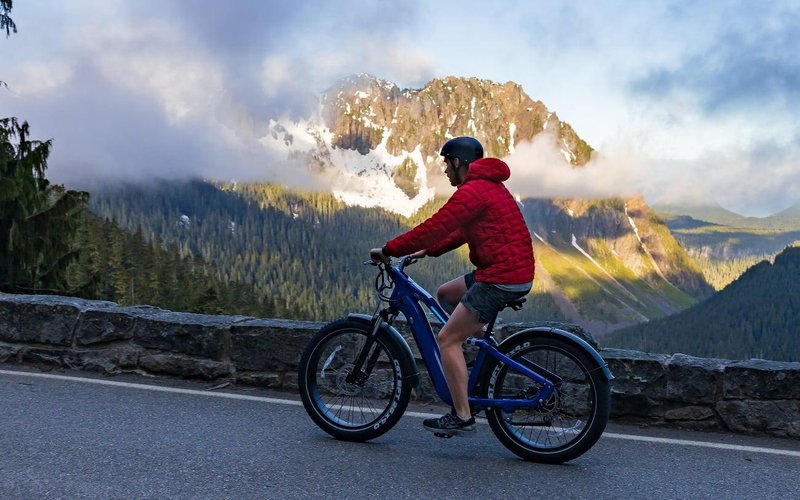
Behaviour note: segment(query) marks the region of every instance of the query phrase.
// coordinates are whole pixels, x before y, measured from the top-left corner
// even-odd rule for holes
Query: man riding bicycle
[[[484,158],[483,146],[473,137],[457,137],[446,142],[440,152],[446,166],[445,172],[450,182],[457,190],[438,212],[411,230],[370,251],[371,259],[380,260],[411,254],[413,258],[436,257],[468,243],[470,260],[477,269],[441,285],[436,293],[439,303],[451,314],[438,336],[444,374],[455,406],[451,413],[435,419],[426,419],[423,423],[425,428],[434,432],[453,435],[469,435],[475,431],[475,421],[470,411],[467,392],[468,375],[462,345],[469,336],[482,337],[481,330],[507,302],[527,295],[531,289],[534,276],[534,259],[531,237],[517,203],[503,184],[510,176],[510,170],[506,163],[496,158]]]

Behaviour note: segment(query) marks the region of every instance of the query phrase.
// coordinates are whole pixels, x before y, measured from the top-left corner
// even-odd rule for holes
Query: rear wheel
[[[551,396],[533,409],[519,409],[508,412],[498,408],[487,409],[487,417],[492,430],[502,443],[515,454],[527,460],[549,463],[559,463],[573,459],[583,454],[595,444],[606,426],[610,408],[610,386],[597,363],[584,349],[568,341],[555,338],[530,335],[522,337],[502,348],[506,355],[529,366],[540,367],[539,373],[552,373],[561,379]],[[484,389],[488,398],[505,399],[530,399],[542,388],[535,381],[499,362],[485,370]]]
[[[299,383],[301,398],[308,413],[318,426],[336,438],[351,441],[364,441],[378,437],[395,425],[407,407],[411,395],[410,370],[401,348],[389,334],[379,331],[367,355],[363,372],[353,379],[347,377],[354,371],[354,363],[367,342],[371,332],[369,324],[347,319],[342,319],[326,325],[313,337],[301,358],[299,369]]]

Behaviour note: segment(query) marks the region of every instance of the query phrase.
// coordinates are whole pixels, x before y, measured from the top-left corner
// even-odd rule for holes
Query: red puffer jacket
[[[534,275],[534,257],[530,234],[517,204],[502,182],[510,178],[510,169],[503,161],[493,158],[483,158],[471,163],[465,180],[442,208],[431,217],[410,231],[390,240],[384,248],[385,255],[397,257],[425,249],[430,256],[438,256],[467,243],[469,247],[469,259],[476,267],[476,281],[498,284],[518,284],[532,282]]]

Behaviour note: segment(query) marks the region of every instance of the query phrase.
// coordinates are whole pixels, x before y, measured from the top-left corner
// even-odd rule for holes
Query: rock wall
[[[42,366],[88,370],[108,374],[131,372],[212,380],[223,379],[238,383],[292,391],[297,389],[297,367],[303,347],[322,323],[171,312],[148,306],[121,307],[114,303],[53,296],[8,295],[0,293],[0,362],[36,364]],[[736,361],[700,358],[679,354],[670,356],[605,348],[601,352],[615,377],[612,386],[612,418],[619,421],[800,438],[800,364],[759,360]],[[415,392],[418,399],[434,399],[427,373],[422,373],[422,386]],[[508,335],[526,326],[517,324],[504,327],[497,335]]]

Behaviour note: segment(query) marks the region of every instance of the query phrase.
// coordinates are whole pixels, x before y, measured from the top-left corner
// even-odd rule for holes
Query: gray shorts
[[[486,324],[494,319],[503,306],[510,301],[526,296],[530,290],[517,292],[512,292],[503,290],[492,284],[475,281],[474,272],[464,275],[467,290],[460,302],[462,304],[473,313],[477,314],[481,323]]]

